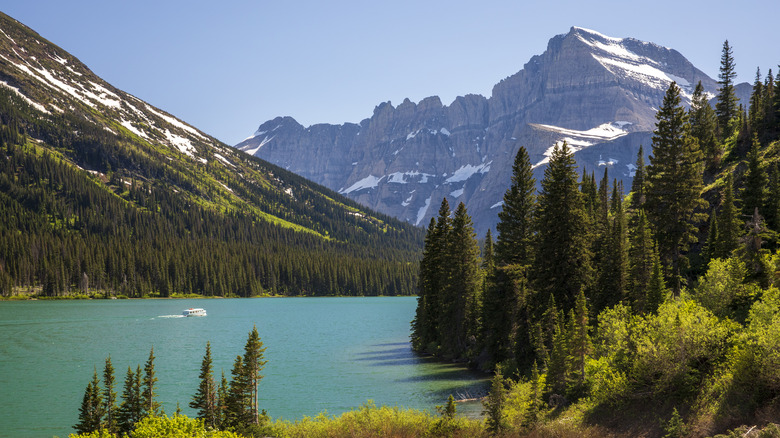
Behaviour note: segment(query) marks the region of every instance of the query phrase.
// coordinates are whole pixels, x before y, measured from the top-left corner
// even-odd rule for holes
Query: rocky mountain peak
[[[446,107],[436,95],[415,103],[407,99],[395,108],[390,102],[379,103],[371,117],[356,125],[316,125],[305,129],[292,120],[286,125],[275,119],[260,126],[264,135],[257,135],[236,146],[340,192],[363,204],[418,225],[425,225],[435,215],[442,198],[447,197],[451,205],[464,202],[473,218],[477,232],[481,235],[496,223],[503,195],[509,184],[513,159],[520,145],[528,149],[539,182],[553,144],[565,140],[572,149],[581,167],[603,174],[603,167],[611,167],[610,176],[622,179],[625,187],[630,187],[632,168],[640,143],[649,152],[656,112],[670,83],[675,80],[688,95],[699,80],[708,92],[715,92],[718,85],[675,50],[630,38],[613,38],[592,30],[572,26],[568,33],[552,37],[544,53],[532,57],[520,71],[495,85],[489,98],[478,95],[460,96]],[[281,126],[272,136],[269,131],[277,126]]]

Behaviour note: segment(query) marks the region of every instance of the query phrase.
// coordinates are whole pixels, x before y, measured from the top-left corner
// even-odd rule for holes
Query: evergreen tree
[[[92,381],[89,382],[85,390],[81,406],[79,409],[79,421],[73,428],[80,434],[84,434],[99,430],[101,427],[101,421],[103,414],[103,401],[101,396],[100,385],[96,369],[95,368]]]
[[[748,124],[751,132],[755,135],[760,131],[764,121],[764,85],[761,78],[760,68],[757,68],[756,74],[750,99],[748,114]]]
[[[738,248],[743,227],[743,222],[739,217],[739,213],[735,205],[735,201],[733,193],[733,178],[731,173],[727,173],[720,211],[716,220],[717,232],[713,254],[714,258],[728,258],[734,250]]]
[[[745,177],[745,186],[741,196],[742,200],[742,211],[745,216],[751,216],[757,207],[761,213],[764,206],[764,193],[768,185],[768,181],[765,168],[761,160],[759,151],[760,147],[757,136],[754,134],[752,142],[752,146],[748,154],[747,160],[748,168]]]
[[[441,204],[437,221],[431,220],[425,240],[425,246],[419,272],[419,291],[418,306],[413,326],[412,341],[414,349],[435,353],[442,341],[439,324],[442,319],[442,294],[448,283],[448,269],[450,268],[448,258],[448,247],[452,225],[451,213],[446,197]]]
[[[579,395],[584,388],[585,380],[585,369],[586,357],[589,353],[591,349],[589,330],[589,317],[587,303],[584,292],[581,291],[577,298],[575,306],[570,313],[570,322],[571,328],[568,330],[570,338],[569,342],[570,372],[569,379],[571,390],[575,395]]]
[[[155,401],[156,394],[154,388],[158,378],[155,377],[154,362],[155,356],[152,347],[147,361],[144,368],[144,375],[142,381],[143,388],[141,397],[143,413],[143,416],[157,416],[161,404]]]
[[[615,206],[611,221],[607,224],[609,228],[605,237],[593,298],[595,314],[600,313],[603,309],[614,306],[625,298],[628,286],[628,248],[626,222],[620,199],[620,190],[618,184],[614,181],[612,205]]]
[[[653,238],[644,210],[639,210],[637,216],[636,225],[632,228],[630,233],[629,256],[629,281],[628,279],[629,294],[633,310],[638,313],[642,313],[645,311],[647,290],[653,272],[654,248]]]
[[[438,342],[437,330],[439,308],[438,301],[438,294],[439,290],[437,273],[440,268],[438,258],[442,255],[438,251],[438,245],[436,227],[436,220],[432,217],[425,239],[425,243],[419,269],[418,290],[418,299],[415,318],[412,322],[412,331],[411,338],[412,348],[416,351],[425,351],[431,343]]]
[[[483,411],[487,428],[490,433],[494,435],[500,436],[508,427],[504,411],[507,397],[506,382],[500,371],[496,371],[491,381],[490,391],[483,401]]]
[[[533,218],[535,202],[535,186],[530,159],[525,148],[520,146],[513,163],[511,185],[504,195],[502,210],[498,213],[499,221],[496,227],[498,234],[496,246],[496,257],[498,265],[511,264],[529,265],[532,259],[533,251],[532,238]]]
[[[709,263],[709,261],[718,257],[718,241],[719,237],[718,228],[717,212],[714,208],[711,212],[710,217],[707,241],[702,249],[702,253],[705,263]]]
[[[245,353],[243,359],[242,369],[243,373],[246,377],[243,379],[246,383],[247,397],[249,403],[247,407],[251,424],[260,425],[260,413],[258,395],[258,390],[259,384],[264,376],[260,374],[267,362],[264,358],[264,353],[266,349],[263,345],[255,325],[249,335],[245,347]]]
[[[715,111],[717,118],[718,128],[721,139],[729,138],[734,132],[736,126],[734,122],[739,116],[737,109],[738,98],[736,96],[734,86],[734,81],[736,77],[735,64],[732,51],[727,39],[723,44],[719,77],[719,86]]]
[[[488,356],[488,361],[497,364],[518,356],[529,357],[533,352],[526,352],[528,335],[527,320],[524,314],[527,290],[525,268],[518,265],[508,265],[495,268],[491,275],[484,293],[482,308],[482,339],[483,347]],[[517,342],[515,346],[524,351],[519,356],[513,349],[513,342]]]
[[[654,245],[652,254],[653,262],[652,274],[646,292],[645,303],[645,312],[649,314],[655,314],[660,306],[664,301],[668,293],[662,270],[660,259]]]
[[[228,388],[225,400],[224,417],[224,428],[237,427],[249,424],[251,420],[248,409],[250,403],[248,395],[248,383],[246,380],[246,374],[243,369],[243,360],[240,355],[235,358],[233,367],[231,371],[231,379]]]
[[[780,173],[776,162],[771,168],[769,174],[769,183],[764,200],[764,205],[762,210],[769,228],[776,231],[780,230]]]
[[[217,421],[220,428],[224,429],[228,427],[227,414],[227,407],[229,399],[228,393],[229,385],[227,381],[223,370],[221,374],[221,379],[217,391]]]
[[[492,237],[491,231],[489,228],[486,233],[485,240],[482,252],[482,270],[486,273],[492,272],[495,266],[494,245]]]
[[[714,170],[720,162],[722,154],[722,148],[717,139],[717,121],[715,113],[708,101],[708,96],[704,91],[701,81],[699,81],[693,93],[689,116],[691,128],[691,135],[698,140],[705,161],[710,169]]]
[[[468,351],[468,336],[476,324],[475,318],[476,312],[475,304],[481,287],[479,248],[475,235],[472,222],[463,203],[459,203],[452,221],[452,228],[449,234],[446,257],[447,261],[446,268],[448,272],[446,285],[442,290],[441,310],[439,321],[439,332],[443,356],[455,358],[461,357]]]
[[[631,192],[632,194],[629,209],[634,213],[635,213],[642,209],[646,199],[645,194],[645,173],[646,171],[644,159],[643,147],[640,145],[635,166],[635,170],[631,188]]]
[[[117,424],[119,433],[127,434],[132,430],[134,426],[141,418],[140,384],[138,384],[140,377],[140,367],[138,370],[139,374],[134,373],[131,367],[128,367],[121,398],[122,400],[117,413]]]
[[[578,189],[576,167],[572,152],[565,142],[554,146],[548,166],[545,170],[536,212],[536,221],[538,233],[537,255],[534,267],[534,288],[539,294],[539,305],[545,305],[552,294],[563,310],[571,309],[580,290],[588,288],[592,281],[591,253],[588,238],[589,221],[584,209],[583,195]]]
[[[659,253],[664,264],[668,269],[673,280],[675,294],[680,292],[682,285],[682,272],[687,266],[687,259],[684,255],[690,244],[696,242],[697,224],[707,216],[698,211],[706,206],[707,201],[700,197],[703,186],[701,161],[697,141],[689,135],[689,127],[685,110],[681,105],[679,88],[673,81],[664,98],[662,107],[656,115],[657,123],[653,138],[653,153],[647,172],[646,212],[659,245]]]
[[[567,378],[571,371],[571,360],[569,355],[570,349],[569,341],[571,338],[566,322],[563,317],[562,313],[559,313],[553,335],[547,367],[547,380],[551,391],[555,394],[561,395],[567,390]]]
[[[104,420],[102,427],[107,431],[111,433],[117,433],[118,427],[116,393],[114,389],[115,380],[114,371],[110,356],[108,356],[105,362],[105,366],[103,376],[104,389],[103,390]]]
[[[192,408],[197,410],[197,418],[203,419],[205,425],[213,429],[219,425],[216,387],[213,376],[212,362],[210,346],[210,342],[207,342],[205,354],[202,361],[199,377],[200,383],[197,391],[189,405]]]

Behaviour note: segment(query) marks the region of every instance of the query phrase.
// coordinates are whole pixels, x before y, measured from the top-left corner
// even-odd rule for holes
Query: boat
[[[205,310],[206,309],[198,308],[188,308],[190,309],[185,309],[182,313],[182,315],[186,317],[197,316],[206,316],[207,314]]]

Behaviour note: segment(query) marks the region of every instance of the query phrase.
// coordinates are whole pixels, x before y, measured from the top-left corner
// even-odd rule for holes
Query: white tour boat
[[[206,316],[207,314],[205,310],[206,309],[198,308],[188,308],[190,309],[185,309],[182,313],[182,315],[186,317],[195,316]]]

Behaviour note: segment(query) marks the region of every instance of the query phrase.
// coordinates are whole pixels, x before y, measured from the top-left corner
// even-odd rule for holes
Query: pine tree
[[[748,123],[751,132],[756,136],[761,129],[764,122],[764,84],[763,84],[760,72],[760,68],[757,68],[756,74],[750,99],[748,114]]]
[[[549,360],[547,366],[547,379],[548,385],[553,393],[561,395],[567,390],[567,377],[571,370],[571,363],[569,355],[570,347],[569,342],[571,335],[561,313],[559,314],[552,338],[552,344],[550,349]]]
[[[691,128],[691,135],[698,140],[705,161],[709,169],[713,170],[719,165],[722,154],[722,148],[720,144],[717,140],[717,121],[715,113],[708,101],[708,96],[704,91],[701,81],[699,81],[693,93],[689,117]]]
[[[680,292],[682,285],[682,272],[687,266],[687,259],[684,255],[690,244],[696,241],[697,226],[707,215],[698,211],[706,207],[707,201],[701,198],[701,192],[703,187],[702,168],[697,141],[689,135],[689,126],[687,122],[687,115],[681,104],[679,87],[673,81],[664,98],[662,107],[656,115],[657,123],[653,138],[653,153],[647,172],[646,212],[659,245],[659,253],[664,264],[668,269],[673,280],[675,294]]]
[[[248,383],[246,380],[246,374],[243,369],[243,360],[240,355],[235,358],[233,367],[231,371],[231,379],[228,388],[225,400],[224,419],[225,428],[242,426],[250,423],[251,417],[248,412],[248,407],[250,403],[248,395]]]
[[[482,252],[482,270],[486,273],[492,272],[495,266],[494,245],[492,237],[491,231],[489,228],[486,233],[485,240]]]
[[[608,223],[608,227],[604,242],[593,298],[595,314],[606,308],[611,307],[620,302],[624,299],[627,291],[628,273],[628,246],[626,230],[627,226],[620,199],[620,190],[616,180],[613,184],[613,194],[611,203],[614,207],[612,218]]]
[[[483,401],[483,411],[487,428],[490,433],[494,435],[500,436],[508,427],[504,412],[504,407],[506,403],[507,393],[506,386],[506,382],[500,371],[496,371],[491,381],[490,391]]]
[[[152,347],[147,361],[144,368],[144,375],[142,381],[143,388],[141,397],[143,413],[143,416],[157,416],[161,404],[155,401],[156,394],[154,388],[158,378],[155,377],[154,362],[155,356]]]
[[[207,342],[205,354],[202,361],[199,377],[200,383],[197,391],[189,405],[192,408],[197,410],[198,419],[203,419],[205,425],[213,429],[219,425],[218,418],[218,410],[216,388],[213,376],[212,362],[210,346],[210,342]]]
[[[635,166],[634,176],[632,181],[631,192],[632,193],[629,208],[632,214],[634,214],[643,208],[646,199],[645,194],[645,177],[646,169],[644,159],[643,147],[640,145]]]
[[[103,392],[104,416],[103,428],[111,433],[117,433],[118,427],[116,397],[117,395],[114,389],[115,380],[114,371],[110,356],[108,356],[105,362],[105,366],[103,376],[104,387]]]
[[[719,77],[719,86],[715,112],[717,116],[718,129],[720,134],[720,139],[726,139],[732,135],[736,126],[735,121],[739,116],[737,109],[738,98],[736,96],[734,86],[734,81],[736,77],[735,64],[732,51],[727,39],[723,44]]]
[[[645,313],[650,314],[655,314],[660,306],[664,301],[668,293],[662,270],[660,259],[654,245],[653,253],[652,251],[653,262],[652,275],[646,291],[645,303]]]
[[[554,296],[557,303],[565,310],[572,308],[577,295],[583,288],[587,289],[592,281],[591,253],[588,238],[589,221],[584,208],[583,195],[578,189],[576,167],[572,152],[565,142],[554,146],[548,166],[545,170],[536,212],[536,224],[538,241],[535,268],[534,288],[539,294],[539,308],[547,303],[550,295]]]
[[[419,265],[418,296],[415,318],[412,322],[411,342],[413,350],[421,352],[426,350],[430,343],[438,342],[437,330],[439,308],[438,301],[438,289],[437,272],[439,268],[437,259],[441,256],[438,252],[437,245],[436,220],[432,218],[426,234],[422,258]]]
[[[633,310],[638,313],[644,313],[646,306],[646,301],[647,289],[653,272],[654,246],[652,235],[644,210],[640,210],[636,216],[636,225],[632,228],[630,233],[629,256],[629,281],[628,279],[629,295]]]
[[[570,322],[571,328],[568,330],[570,338],[569,343],[570,370],[569,379],[571,390],[575,395],[579,395],[584,388],[585,380],[585,370],[586,356],[590,353],[591,346],[589,332],[589,317],[587,303],[584,292],[581,291],[577,298],[575,306],[570,313]]]
[[[535,181],[533,177],[530,159],[525,148],[520,146],[513,163],[511,185],[504,195],[502,211],[498,213],[499,221],[496,227],[498,234],[496,246],[496,257],[498,265],[511,264],[529,265],[532,259],[533,251],[532,238],[533,218],[535,202]]]
[[[768,227],[773,230],[778,231],[780,228],[780,173],[776,162],[771,168],[769,174],[769,183],[764,201],[763,211]]]
[[[255,325],[249,335],[245,347],[245,353],[243,359],[242,370],[245,376],[247,395],[249,403],[247,407],[250,418],[251,424],[260,425],[260,413],[258,395],[258,390],[259,384],[264,376],[260,374],[267,362],[264,358],[264,353],[266,349],[263,345]]]
[[[117,412],[117,423],[119,433],[127,434],[132,430],[136,422],[140,421],[141,417],[140,386],[138,384],[140,377],[140,367],[138,370],[139,374],[135,374],[130,366],[128,368],[121,397],[122,401]]]
[[[735,205],[735,201],[733,193],[733,178],[731,173],[727,173],[720,211],[717,217],[717,232],[713,254],[715,258],[728,258],[734,250],[738,248],[743,227],[743,222],[739,217],[739,213]]]
[[[85,390],[81,406],[79,410],[79,422],[73,428],[80,434],[84,434],[99,430],[101,427],[101,421],[103,414],[103,401],[101,396],[100,385],[96,369],[95,368],[92,381],[89,382]]]
[[[226,429],[229,425],[227,419],[227,409],[229,398],[228,394],[229,386],[223,370],[221,374],[221,379],[217,391],[217,421],[220,429]]]
[[[419,291],[418,306],[415,319],[412,324],[413,328],[412,338],[413,346],[417,351],[427,351],[434,354],[441,343],[441,331],[439,325],[442,318],[442,294],[448,283],[448,247],[452,227],[451,222],[449,205],[446,198],[443,198],[437,220],[431,220],[425,240],[425,245],[419,271]]]
[[[761,213],[764,206],[764,193],[768,184],[768,181],[765,168],[761,160],[759,151],[760,145],[757,136],[754,134],[752,142],[752,146],[748,154],[747,160],[748,168],[745,177],[745,186],[741,196],[742,200],[742,213],[748,217],[753,214],[754,210],[758,208]]]
[[[445,357],[458,358],[463,356],[467,352],[468,342],[468,335],[476,324],[474,317],[476,313],[474,306],[481,287],[479,247],[475,237],[472,220],[469,216],[463,203],[459,203],[454,215],[446,252],[448,279],[446,286],[442,289],[441,312],[439,316],[439,333],[441,340],[442,352]]]
[[[714,208],[710,214],[710,219],[709,224],[707,241],[702,249],[702,254],[705,264],[708,264],[713,259],[718,258],[718,247],[719,243],[718,241],[719,237],[718,228],[717,212]]]

